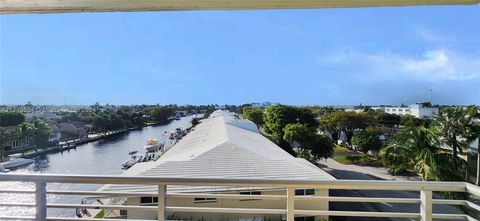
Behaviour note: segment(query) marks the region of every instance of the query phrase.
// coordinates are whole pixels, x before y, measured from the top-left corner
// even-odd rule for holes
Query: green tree
[[[284,139],[284,129],[286,125],[290,124],[299,123],[305,125],[309,127],[316,127],[318,123],[317,122],[313,113],[309,109],[277,104],[276,105],[268,106],[265,111],[264,116],[264,128],[265,132],[271,134],[274,139],[280,147],[291,153],[292,153],[291,146]]]
[[[375,125],[375,120],[371,116],[367,114],[362,112],[358,113],[351,111],[339,111],[325,116],[320,119],[320,128],[329,132],[334,140],[337,141],[341,132],[344,131],[347,137],[347,141],[350,145],[355,130],[360,130],[364,129],[369,126]]]
[[[377,130],[372,128],[368,128],[357,134],[352,137],[352,144],[356,146],[358,150],[365,153],[371,150],[377,151],[379,150],[383,147],[383,143],[379,140],[379,136],[382,134]]]
[[[381,111],[381,112],[376,113],[375,112],[374,117],[378,124],[388,127],[393,127],[401,124],[401,119],[402,119],[400,115],[386,113],[386,112]]]
[[[52,132],[52,130],[50,127],[50,122],[44,119],[35,119],[33,122],[34,128],[34,132],[33,136],[34,136],[35,145],[45,146],[48,145],[48,139]]]
[[[13,135],[5,128],[0,127],[0,162],[3,162],[4,159],[5,149],[4,149],[6,144],[8,144],[13,139]]]
[[[298,156],[302,157],[306,159],[315,163],[320,159],[325,158],[331,157],[333,153],[333,147],[334,149],[333,141],[328,137],[317,133],[316,129],[299,123],[295,123],[286,125],[284,129],[284,140],[288,142],[293,145],[298,144],[299,151]]]
[[[447,145],[451,149],[452,155],[451,153],[454,168],[458,168],[460,165],[460,159],[458,155],[463,153],[466,148],[468,148],[468,144],[465,139],[468,135],[467,130],[467,126],[470,122],[470,119],[467,114],[466,110],[462,107],[452,107],[450,108],[445,108],[442,113],[435,117],[434,120],[435,125],[441,133],[441,138],[443,143]]]
[[[469,122],[466,127],[466,140],[468,143],[472,143],[477,140],[477,163],[476,170],[477,168],[476,179],[476,185],[480,185],[480,115],[476,107],[469,107],[467,110],[467,118],[469,118]]]
[[[14,126],[18,125],[25,121],[25,115],[19,112],[0,112],[0,125],[1,127]]]
[[[411,170],[420,174],[424,180],[462,180],[462,176],[458,175],[458,171],[453,166],[453,162],[449,153],[440,148],[440,132],[435,128],[428,128],[424,126],[410,126],[406,128],[392,140],[390,144],[381,151],[380,155],[385,165],[389,168],[389,172],[393,174],[397,174],[407,170]]]
[[[174,114],[174,110],[170,107],[164,106],[160,106],[162,107],[156,107],[151,110],[150,115],[154,121],[155,121],[158,123],[163,123],[167,121],[170,116],[171,118]]]
[[[263,109],[259,108],[249,107],[245,108],[243,108],[243,118],[250,120],[258,126],[259,128],[263,126],[264,122],[263,117],[264,119],[264,113]]]

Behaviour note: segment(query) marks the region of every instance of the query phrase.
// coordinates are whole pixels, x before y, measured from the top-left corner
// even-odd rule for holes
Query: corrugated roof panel
[[[258,130],[252,130],[257,127],[252,122],[239,118],[230,112],[216,111],[209,118],[205,120],[155,162],[137,164],[124,173],[129,175],[189,178],[213,178],[262,179],[317,180],[334,179],[333,177],[318,167],[303,159],[295,158],[259,133]],[[139,186],[125,185],[114,185],[101,189],[109,191],[138,191]],[[191,186],[190,190],[195,191],[202,189],[216,190],[237,188],[239,187],[195,187]],[[177,186],[170,190],[187,192],[190,187],[182,186]],[[140,189],[155,191],[155,186],[147,186]]]

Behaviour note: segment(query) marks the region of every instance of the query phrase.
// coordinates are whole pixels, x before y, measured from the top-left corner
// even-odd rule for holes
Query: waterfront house
[[[181,178],[244,179],[295,180],[335,180],[335,178],[316,166],[302,158],[295,158],[261,135],[253,122],[242,119],[230,112],[217,110],[213,113],[167,152],[158,161],[137,164],[125,172],[123,176],[140,176]],[[185,198],[167,200],[167,206],[207,207],[220,208],[261,208],[280,209],[284,207],[284,202],[278,200],[258,199],[223,199],[199,197],[191,199]],[[183,193],[222,193],[248,195],[285,195],[285,188],[273,187],[245,187],[223,186],[168,186],[168,194]],[[167,214],[167,216],[183,219],[198,220],[285,220],[283,215],[226,214],[212,213],[199,215],[195,213],[180,212]],[[109,185],[105,185],[99,191],[112,191],[141,192],[156,191],[156,186]],[[151,196],[130,197],[126,200],[128,205],[146,206],[156,204],[159,199]],[[157,213],[144,211],[122,211],[130,219],[157,219]],[[303,195],[328,196],[328,189],[305,188],[296,190],[295,195]],[[295,207],[303,209],[328,210],[328,202],[319,202],[314,204],[306,202],[299,202]],[[298,217],[307,220],[321,220],[322,216]]]
[[[34,147],[34,142],[33,137],[29,137],[21,136],[18,131],[18,126],[10,126],[6,127],[2,127],[6,129],[8,133],[12,134],[16,134],[9,142],[5,142],[3,145],[4,150],[8,153],[15,153],[23,151]]]
[[[52,112],[38,111],[33,111],[35,112],[30,112],[25,114],[26,119],[29,120],[36,118],[42,118],[50,120],[54,120],[59,119],[59,117],[56,113]]]
[[[92,125],[88,123],[79,121],[69,121],[67,122],[57,123],[51,126],[52,130],[52,135],[51,133],[50,139],[51,141],[63,139],[74,138],[86,137],[92,130]],[[64,137],[67,136],[68,134],[68,137]]]

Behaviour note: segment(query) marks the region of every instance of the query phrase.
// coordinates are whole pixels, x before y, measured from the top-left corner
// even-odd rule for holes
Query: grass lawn
[[[367,165],[381,165],[381,162],[380,162],[375,158],[367,154],[364,154],[356,151],[350,150],[347,148],[339,146],[336,146],[334,149],[333,159],[340,163],[345,164]]]

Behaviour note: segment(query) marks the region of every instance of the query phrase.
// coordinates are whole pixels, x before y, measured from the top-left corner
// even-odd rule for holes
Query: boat
[[[8,156],[9,158],[9,160],[0,164],[4,169],[10,169],[22,166],[28,165],[34,162],[34,160],[32,159],[27,159],[21,158],[21,154],[19,153],[17,154],[13,154]]]
[[[132,154],[131,159],[130,159],[122,163],[122,167],[123,169],[127,169],[131,167],[137,163],[140,162],[142,162],[143,158],[143,156],[141,155],[133,155]]]
[[[180,115],[176,115],[175,118],[175,120],[180,120],[181,118],[181,116]]]
[[[147,153],[150,152],[155,152],[159,151],[163,148],[164,144],[162,143],[160,143],[160,141],[156,139],[152,139],[147,141],[147,145],[143,147],[145,149]]]
[[[129,151],[129,155],[133,155],[139,152],[135,150],[131,150],[133,151]]]
[[[0,165],[0,173],[5,173],[9,171],[9,170],[4,168],[3,165]]]

